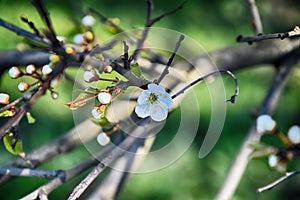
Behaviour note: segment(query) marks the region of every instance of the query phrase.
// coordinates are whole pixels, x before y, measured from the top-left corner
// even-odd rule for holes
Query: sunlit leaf
[[[92,100],[97,97],[97,95],[89,93],[83,92],[84,93],[80,93],[76,99],[70,102],[65,103],[64,105],[68,106],[72,110],[74,110],[84,105],[89,101]]]
[[[26,115],[28,123],[31,124],[35,123],[35,118],[33,117],[32,116],[30,112],[26,112]]]
[[[13,134],[11,133],[7,134],[3,137],[3,142],[6,149],[6,150],[15,155],[18,154],[22,154],[23,152],[22,140],[19,138],[15,138]],[[13,145],[12,143],[13,139],[17,139],[16,140]]]
[[[15,111],[13,110],[7,110],[3,111],[1,114],[0,112],[0,117],[12,117],[15,113]]]

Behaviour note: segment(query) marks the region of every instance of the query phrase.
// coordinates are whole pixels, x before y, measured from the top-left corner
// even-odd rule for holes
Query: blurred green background
[[[218,190],[237,151],[248,130],[252,120],[250,113],[259,106],[266,92],[274,74],[274,69],[270,66],[255,66],[255,67],[236,72],[240,86],[240,94],[235,105],[227,104],[227,115],[223,131],[219,140],[211,153],[203,159],[198,159],[198,152],[210,119],[210,99],[206,87],[202,85],[196,86],[197,95],[201,112],[201,118],[199,130],[197,137],[189,149],[180,159],[170,166],[155,172],[144,174],[132,175],[120,195],[120,200],[139,199],[212,199]],[[156,26],[172,29],[183,33],[193,38],[201,44],[207,52],[230,46],[237,45],[235,41],[237,35],[254,35],[250,25],[251,20],[246,1],[232,0],[213,0],[207,1],[189,0],[183,9],[175,14],[160,21]],[[124,30],[143,26],[146,14],[146,2],[141,0],[129,1],[90,0],[82,1],[67,1],[49,0],[45,1],[57,33],[67,37],[70,41],[73,35],[80,30],[76,24],[85,10],[89,7],[96,9],[108,17],[113,18],[118,17]],[[62,81],[58,89],[60,96],[58,100],[52,100],[48,94],[41,98],[32,110],[32,114],[36,119],[36,124],[29,125],[23,120],[20,129],[20,135],[24,142],[24,149],[28,152],[48,142],[57,137],[74,126],[71,110],[62,104],[71,100],[73,86],[68,81]],[[259,187],[269,183],[281,175],[267,166],[267,159],[260,159],[251,161],[233,199],[297,199],[300,195],[299,187],[300,183],[299,177],[295,177],[281,184],[273,190],[258,194],[254,191]],[[265,32],[278,32],[291,30],[296,25],[300,24],[300,7],[297,1],[266,0],[258,2],[262,17]],[[300,94],[299,67],[294,69],[293,74],[281,98],[274,116],[282,131],[286,132],[291,125],[299,124],[300,111],[299,106]],[[29,1],[13,0],[15,1],[0,0],[0,17],[26,29],[26,24],[22,23],[19,16],[25,14],[34,22],[37,27],[44,27],[36,11]],[[36,178],[18,178],[0,187],[0,197],[6,199],[17,199],[32,191],[47,180]],[[60,156],[40,167],[46,169],[66,169],[89,157],[89,153],[81,146],[74,151]],[[0,50],[14,49],[22,42],[22,38],[1,27],[0,32]],[[6,73],[0,80],[0,91],[11,94],[11,100],[21,96],[16,87],[18,80],[11,80]],[[52,193],[49,199],[66,199],[72,189],[87,173],[75,178]],[[179,5],[182,1],[161,1],[155,0],[154,17]],[[0,149],[0,165],[4,164],[15,157],[4,150],[2,143]],[[100,25],[95,26],[95,31],[100,40],[104,40],[110,37]],[[180,111],[175,111],[168,121],[166,129],[172,129],[172,120],[180,119]],[[227,94],[231,94],[231,80],[224,78],[225,86],[229,85]],[[297,168],[300,163],[295,161],[287,167],[291,170]],[[101,180],[102,174],[91,187],[96,186]],[[169,140],[167,131],[162,139]],[[0,125],[6,122],[1,118]],[[158,139],[157,143],[164,143]]]

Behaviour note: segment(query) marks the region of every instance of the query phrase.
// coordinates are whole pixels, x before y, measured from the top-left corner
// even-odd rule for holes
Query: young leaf
[[[13,134],[11,133],[6,134],[3,138],[3,142],[6,149],[6,150],[15,155],[20,154],[24,153],[23,152],[22,140],[19,138],[15,138]],[[16,139],[16,141],[13,145],[12,143],[12,140],[15,139]]]
[[[35,123],[35,118],[33,117],[32,116],[30,112],[26,112],[26,115],[28,123],[31,124]]]
[[[12,117],[15,113],[15,111],[13,110],[6,110],[0,113],[0,117]]]
[[[82,93],[80,93],[76,99],[70,102],[65,103],[64,105],[68,106],[72,110],[74,110],[84,105],[89,101],[97,97],[97,95],[84,92]]]
[[[138,63],[133,64],[135,65],[130,66],[130,70],[131,70],[133,74],[139,78],[142,74],[142,72],[141,68],[140,68]]]

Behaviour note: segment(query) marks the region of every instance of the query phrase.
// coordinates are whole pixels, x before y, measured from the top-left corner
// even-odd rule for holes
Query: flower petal
[[[149,90],[154,92],[159,95],[159,93],[162,93],[163,94],[167,92],[164,90],[165,89],[155,84],[152,83],[148,85],[148,88]]]
[[[168,108],[162,103],[158,103],[160,104],[155,104],[151,109],[151,113],[150,117],[155,121],[162,121],[166,119],[168,114]]]
[[[159,96],[159,100],[164,103],[167,107],[167,108],[171,108],[173,104],[173,102],[171,96],[167,93],[165,91],[165,93]]]
[[[149,103],[149,96],[151,92],[148,90],[144,90],[139,96],[137,101],[139,105],[140,104],[141,105],[142,104],[146,104],[148,100]]]
[[[146,105],[148,104],[137,104],[135,108],[135,111],[138,116],[142,118],[146,118],[146,117],[150,116],[150,110],[149,106]]]

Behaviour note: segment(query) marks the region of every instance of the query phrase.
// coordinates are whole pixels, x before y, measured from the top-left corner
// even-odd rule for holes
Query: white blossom
[[[273,154],[268,157],[268,162],[269,166],[273,168],[277,166],[279,161],[278,156],[277,156]]]
[[[26,73],[31,75],[32,74],[36,71],[36,69],[34,65],[32,64],[31,64],[27,66],[26,69]]]
[[[102,146],[103,146],[107,145],[110,141],[110,137],[108,137],[106,133],[103,132],[101,133],[97,136],[97,142]]]
[[[75,44],[79,44],[79,45],[84,43],[84,39],[82,34],[77,34],[73,37],[73,41]]]
[[[288,130],[288,134],[287,135],[289,140],[294,144],[299,144],[300,142],[300,127],[296,125],[293,126],[289,128],[291,129]]]
[[[256,126],[257,130],[259,133],[263,133],[268,131],[272,131],[276,126],[276,122],[273,120],[271,116],[264,114],[265,115],[261,115],[258,117],[256,122],[257,122]]]
[[[52,67],[51,69],[50,65],[46,64],[48,65],[44,65],[42,68],[42,73],[43,75],[47,75],[51,73],[52,73]]]
[[[100,92],[98,95],[98,99],[101,104],[108,104],[110,103],[112,99],[112,95],[110,93],[106,92]]]
[[[166,119],[168,114],[168,109],[172,107],[173,102],[171,96],[161,87],[155,84],[152,83],[148,85],[148,90],[145,90],[139,95],[135,109],[136,114],[141,118],[145,118],[149,116],[155,121],[162,121]]]
[[[13,78],[17,78],[22,74],[21,70],[17,67],[11,67],[8,72],[10,77]]]
[[[2,93],[0,93],[0,104],[9,104],[9,98],[10,98],[8,94]]]
[[[82,24],[85,26],[90,26],[94,25],[95,21],[94,17],[90,15],[87,15],[83,17],[82,20]]]

